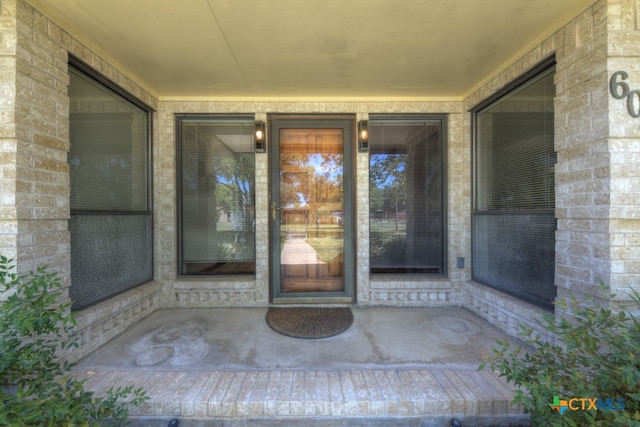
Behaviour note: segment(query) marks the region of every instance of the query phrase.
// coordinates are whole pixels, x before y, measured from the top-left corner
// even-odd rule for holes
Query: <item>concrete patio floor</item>
[[[157,311],[79,362],[77,375],[88,378],[86,388],[100,393],[113,386],[134,384],[145,389],[151,398],[131,419],[133,426],[167,426],[170,420],[178,419],[181,427],[217,425],[274,425],[449,426],[454,418],[465,426],[528,425],[520,407],[512,405],[512,388],[501,378],[477,368],[484,353],[490,353],[497,339],[508,340],[506,336],[469,311],[459,308],[354,308],[354,323],[346,332],[333,337],[315,340],[297,339],[281,335],[269,328],[265,321],[266,308],[169,309]]]

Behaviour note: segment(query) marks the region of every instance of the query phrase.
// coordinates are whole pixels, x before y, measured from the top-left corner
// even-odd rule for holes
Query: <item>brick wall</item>
[[[606,35],[606,2],[598,2],[584,14],[577,18],[566,27],[558,61],[556,81],[556,149],[558,153],[558,162],[556,168],[556,203],[558,226],[556,252],[556,284],[558,288],[558,298],[564,299],[573,295],[582,301],[587,295],[599,297],[599,282],[610,284],[609,236],[608,232],[610,173],[609,169],[607,104]]]
[[[609,254],[611,261],[609,284],[616,301],[629,301],[630,286],[640,292],[640,118],[631,117],[627,110],[627,99],[616,99],[608,94],[603,94],[599,104],[608,104],[609,115],[603,114],[600,120],[608,119],[609,125],[608,131],[610,208],[609,206]],[[616,71],[627,71],[628,77],[625,81],[632,90],[640,90],[640,0],[620,0],[615,2],[610,1],[607,10],[607,27],[608,39],[607,62],[607,76],[611,77]],[[638,112],[638,103],[632,110]]]
[[[68,145],[66,122],[68,118],[68,99],[66,95],[66,73],[55,66],[62,61],[66,61],[66,51],[46,40],[49,28],[26,9],[21,2],[3,0],[1,4],[2,36],[2,58],[0,79],[2,86],[2,190],[1,242],[0,249],[2,253],[16,260],[18,270],[22,272],[31,270],[42,264],[47,264],[61,273],[64,282],[68,284],[68,271],[64,268],[68,263],[68,238],[66,223],[69,210],[66,152]]]
[[[66,50],[53,39],[58,34],[48,21],[18,1],[17,6],[16,92],[15,118],[16,128],[16,183],[15,202],[17,209],[18,230],[17,259],[19,270],[27,271],[45,263],[59,270],[68,285],[69,241],[67,222],[69,214],[69,182],[66,155],[69,147],[68,136],[68,122],[69,100],[67,94],[68,77],[65,65],[67,57]]]
[[[2,32],[0,47],[0,253],[10,258],[15,258],[17,254],[18,240],[17,230],[18,225],[15,201],[17,150],[16,117],[15,109],[16,101],[16,74],[17,26],[15,5],[14,1],[0,0],[0,28]]]

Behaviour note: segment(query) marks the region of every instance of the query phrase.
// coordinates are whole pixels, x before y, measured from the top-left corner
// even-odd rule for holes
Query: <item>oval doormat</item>
[[[276,308],[269,308],[266,315],[266,322],[270,328],[279,333],[290,337],[308,339],[314,339],[330,337],[337,335],[347,330],[352,325],[354,317],[350,308],[296,307],[280,307]]]

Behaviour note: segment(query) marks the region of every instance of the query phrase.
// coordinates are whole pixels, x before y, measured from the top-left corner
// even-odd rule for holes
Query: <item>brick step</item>
[[[474,366],[441,366],[426,368],[330,370],[240,370],[234,371],[152,370],[86,371],[81,375],[87,378],[86,388],[101,394],[111,387],[133,384],[146,390],[151,399],[131,414],[132,425],[149,426],[166,426],[171,419],[178,419],[181,427],[213,425],[374,425],[394,425],[449,426],[454,418],[466,425],[528,425],[521,406],[512,404],[513,389],[502,379],[486,371],[478,371]]]

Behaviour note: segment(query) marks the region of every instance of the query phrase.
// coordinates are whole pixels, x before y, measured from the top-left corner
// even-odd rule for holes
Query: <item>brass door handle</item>
[[[272,218],[275,222],[276,218],[276,210],[282,210],[282,207],[276,206],[276,203],[274,202],[273,201],[271,205],[272,213]]]

